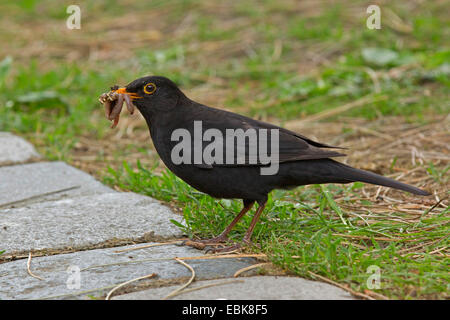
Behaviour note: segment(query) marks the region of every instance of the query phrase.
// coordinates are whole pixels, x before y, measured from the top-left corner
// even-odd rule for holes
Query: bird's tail
[[[331,183],[335,182],[339,183],[362,182],[388,187],[405,191],[418,195],[426,196],[431,194],[428,192],[413,186],[364,170],[357,169],[331,159],[324,159],[319,161],[315,160],[314,166],[310,166],[311,171],[316,171],[313,173],[321,180],[313,183]]]

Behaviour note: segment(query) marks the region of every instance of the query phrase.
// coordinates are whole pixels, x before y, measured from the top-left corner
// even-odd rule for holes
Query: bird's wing
[[[332,148],[337,148],[314,141],[296,133],[274,125],[222,110],[201,106],[200,111],[192,113],[192,120],[201,120],[202,130],[204,132],[209,129],[217,129],[221,132],[224,139],[223,146],[223,161],[220,163],[213,163],[211,166],[261,165],[268,164],[263,162],[260,156],[261,150],[261,146],[265,145],[267,149],[263,154],[270,156],[271,162],[277,162],[281,163],[290,161],[320,159],[334,157],[345,156],[346,155],[329,149]],[[236,134],[238,129],[242,129],[241,136],[244,133],[245,138],[242,143],[238,143],[238,139],[234,140],[232,161],[225,159],[230,150],[226,148],[226,139],[230,137],[230,130],[227,134],[227,129],[233,129]],[[210,115],[205,118],[205,111]],[[204,147],[210,142],[203,142]],[[208,164],[205,168],[211,168]],[[256,137],[252,133],[256,132]],[[278,147],[274,144],[278,143]]]

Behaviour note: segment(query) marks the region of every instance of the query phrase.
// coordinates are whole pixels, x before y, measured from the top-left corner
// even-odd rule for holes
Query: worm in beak
[[[119,122],[121,110],[123,106],[124,101],[130,114],[134,114],[135,108],[131,101],[131,98],[137,98],[137,94],[127,92],[125,88],[120,88],[117,86],[111,88],[111,91],[104,93],[100,96],[99,101],[104,105],[105,115],[108,120],[113,121],[111,128],[115,128]]]

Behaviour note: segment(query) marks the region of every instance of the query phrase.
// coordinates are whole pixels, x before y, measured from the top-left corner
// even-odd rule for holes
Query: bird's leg
[[[264,209],[266,204],[266,202],[262,203],[264,204],[260,204],[251,222],[250,226],[247,231],[245,235],[244,234],[243,242],[249,244],[251,243],[251,237],[254,229],[258,221],[260,216]]]
[[[244,200],[244,207],[240,212],[233,220],[225,229],[221,234],[216,237],[210,239],[194,240],[187,240],[183,244],[195,247],[199,249],[203,249],[207,245],[213,245],[225,242],[229,239],[227,236],[232,229],[238,222],[254,205],[254,201]]]
[[[254,229],[259,219],[259,218],[265,207],[266,202],[261,203],[258,208],[244,237],[242,242],[245,244],[251,244],[251,237]],[[241,248],[242,244],[240,243],[236,243],[233,245],[228,247],[220,248],[213,248],[206,251],[210,252],[215,253],[220,253],[233,251]]]
[[[245,202],[244,200],[244,206],[242,210],[240,212],[234,219],[219,236],[209,239],[200,240],[201,242],[208,243],[216,243],[225,242],[228,240],[227,236],[232,229],[245,214],[253,207],[254,203],[253,201],[251,202]]]

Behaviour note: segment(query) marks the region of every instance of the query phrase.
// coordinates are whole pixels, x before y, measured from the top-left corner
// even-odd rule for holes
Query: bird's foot
[[[183,242],[183,245],[185,245],[193,247],[197,249],[202,250],[206,247],[214,247],[219,246],[228,241],[228,238],[225,236],[220,236],[208,239],[196,240],[187,240]]]
[[[205,252],[208,253],[231,253],[237,251],[238,251],[242,248],[242,244],[240,243],[236,243],[230,246],[221,246],[223,247],[215,246],[206,246],[205,248]]]
[[[239,251],[244,247],[253,245],[253,243],[249,240],[245,240],[245,238],[242,242],[238,243],[234,243],[233,245],[229,246],[221,246],[223,247],[216,246],[209,246],[205,247],[205,251],[208,253],[230,253],[232,252]]]

